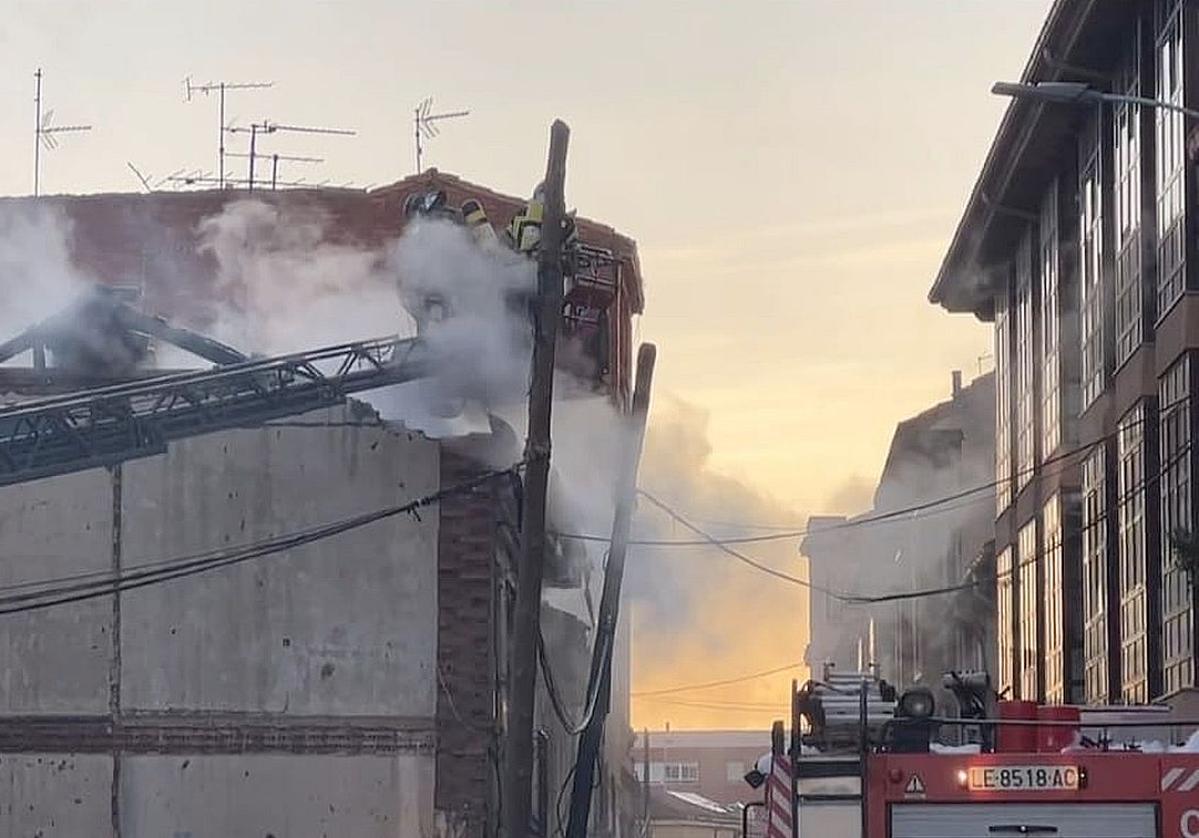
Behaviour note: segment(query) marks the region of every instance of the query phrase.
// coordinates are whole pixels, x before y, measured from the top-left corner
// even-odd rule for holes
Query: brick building
[[[254,200],[278,209],[286,219],[319,228],[322,243],[376,250],[403,232],[405,201],[413,194],[436,189],[445,191],[450,207],[472,197],[481,203],[498,232],[525,205],[525,199],[504,194],[433,169],[369,191],[342,189],[299,189],[247,192],[230,190],[74,195],[0,199],[0,215],[33,208],[58,214],[70,229],[70,255],[74,263],[101,282],[140,286],[144,311],[208,333],[223,306],[241,304],[237,297],[248,289],[219,285],[214,256],[201,247],[201,221],[218,216],[234,201]],[[623,404],[631,390],[633,318],[644,310],[644,296],[636,243],[605,224],[581,217],[576,220],[581,242],[611,254],[614,263],[574,301],[568,293],[561,333],[561,363],[577,377],[593,379],[596,389],[613,394]]]
[[[734,731],[705,730],[701,731],[648,731],[650,790],[692,793],[720,804],[733,804],[742,801],[760,799],[761,795],[745,783],[744,776],[770,748],[770,731]],[[633,757],[638,782],[644,780],[645,732],[637,733]]]
[[[996,436],[999,683],[1015,697],[1053,702],[1136,703],[1181,697],[1196,686],[1198,641],[1191,533],[1196,525],[1196,400],[1199,396],[1199,253],[1195,123],[1175,112],[1123,101],[1080,107],[1019,98],[1009,103],[931,291],[931,302],[994,324],[997,392]],[[1061,1],[1054,2],[1021,76],[1022,82],[1081,81],[1113,93],[1199,108],[1199,7],[1189,0]]]
[[[0,700],[0,750],[21,793],[9,809],[6,833],[30,835],[55,823],[72,834],[150,834],[289,834],[291,810],[339,835],[494,835],[498,824],[508,626],[520,525],[520,482],[506,479],[442,501],[433,516],[306,551],[282,553],[273,574],[250,567],[116,596],[82,611],[56,610],[0,625],[0,653],[7,677],[22,685]],[[77,563],[105,555],[105,567],[146,554],[160,556],[303,526],[318,519],[461,483],[521,446],[511,428],[493,419],[491,432],[436,440],[377,417],[358,428],[371,409],[354,403],[296,423],[198,435],[146,459],[5,488],[0,493],[0,519],[23,522],[0,532],[0,576],[18,581],[97,570]],[[145,308],[202,330],[211,311],[213,264],[197,248],[197,224],[243,193],[175,193],[38,199],[71,222],[70,257],[86,274],[112,283],[141,285]],[[499,224],[523,202],[432,172],[370,194],[329,190],[263,194],[263,200],[316,216],[330,240],[373,246],[398,232],[405,194],[439,185],[456,201],[472,190]],[[567,341],[596,326],[609,338],[590,342],[595,387],[621,401],[627,392],[631,316],[642,305],[635,244],[600,224],[580,221],[582,240],[611,250],[619,268],[603,318],[566,310]],[[547,566],[543,622],[547,656],[569,709],[582,707],[594,622],[587,605],[585,560],[560,544]],[[631,835],[628,695],[628,632],[618,638],[604,766],[593,812],[595,835]],[[552,805],[574,761],[574,739],[553,712],[542,681],[538,694],[535,809],[543,835],[559,826]],[[0,391],[15,399],[90,382],[5,366],[0,371]],[[32,568],[13,557],[32,553],[59,558]],[[29,201],[0,201],[0,214],[24,211]],[[38,766],[59,760],[70,768],[50,774]]]

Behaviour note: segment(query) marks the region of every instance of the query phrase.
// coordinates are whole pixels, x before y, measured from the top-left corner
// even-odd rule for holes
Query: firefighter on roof
[[[531,199],[522,210],[514,216],[506,231],[509,244],[518,252],[533,258],[539,249],[544,212],[544,184],[538,184]],[[568,254],[578,241],[577,229],[573,213],[569,213],[564,221],[565,231],[563,247]]]

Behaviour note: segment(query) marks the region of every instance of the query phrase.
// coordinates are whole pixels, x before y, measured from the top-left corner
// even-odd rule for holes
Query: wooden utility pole
[[[628,419],[628,437],[625,442],[616,489],[616,505],[592,657],[590,683],[597,683],[599,691],[594,710],[579,738],[566,838],[586,838],[598,755],[602,746],[605,720],[610,704],[612,654],[618,622],[623,574],[637,491],[637,474],[643,446],[657,347],[646,342],[639,350],[632,406]]]
[[[533,731],[538,639],[546,538],[546,510],[551,447],[550,432],[556,342],[563,307],[563,224],[565,217],[564,190],[569,127],[557,119],[551,129],[549,156],[544,184],[544,212],[540,238],[538,269],[538,305],[534,315],[534,338],[525,458],[526,464],[521,536],[522,550],[519,562],[509,669],[509,695],[502,797],[505,838],[527,838],[531,822],[533,761]]]
[[[649,728],[645,727],[643,731],[643,779],[642,790],[643,794],[642,807],[642,834],[647,836],[648,832],[650,805],[650,785],[651,769]]]

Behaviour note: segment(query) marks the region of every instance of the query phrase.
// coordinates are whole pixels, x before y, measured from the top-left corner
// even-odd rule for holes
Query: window
[[[743,762],[726,762],[726,777],[729,783],[740,783],[744,781],[744,777],[746,773],[746,764]]]
[[[699,781],[699,764],[695,762],[651,762],[649,767],[650,771],[650,783],[693,783]],[[644,782],[644,763],[637,760],[634,764],[634,772],[639,782]],[[742,778],[744,772],[738,778]]]
[[[1080,330],[1082,409],[1088,408],[1103,390],[1104,382],[1102,255],[1102,216],[1101,183],[1099,164],[1099,143],[1092,137],[1080,168],[1079,197],[1080,220],[1079,227],[1079,264],[1081,299],[1081,326]],[[1085,135],[1083,141],[1085,146],[1089,140]]]
[[[1019,588],[1020,609],[1019,614],[1021,661],[1020,682],[1020,698],[1026,700],[1038,700],[1040,695],[1037,673],[1039,659],[1038,638],[1038,616],[1041,611],[1037,580],[1039,564],[1037,550],[1036,521],[1032,520],[1020,529],[1018,534]]]
[[[698,782],[699,778],[699,767],[698,763],[663,763],[663,776],[666,783],[683,783]],[[651,766],[651,777],[652,775],[652,764]]]
[[[1014,604],[1013,600],[1014,582],[1013,553],[1010,545],[997,556],[997,623],[998,667],[998,690],[1000,694],[1014,695],[1014,681],[1013,664],[1016,641],[1014,634]]]
[[[1191,474],[1191,355],[1185,353],[1163,376],[1159,385],[1161,480],[1161,600],[1163,675],[1163,686],[1166,694],[1193,684],[1193,619],[1190,582],[1187,572],[1178,564],[1171,540],[1174,533],[1193,530]]]
[[[996,480],[997,514],[1003,512],[1011,502],[1012,453],[1010,445],[1011,431],[1011,322],[1008,300],[1006,292],[996,296],[995,335],[996,430]]]
[[[1155,108],[1158,267],[1157,312],[1161,318],[1182,295],[1185,287],[1184,254],[1185,177],[1184,116],[1177,112],[1162,108]],[[1180,106],[1184,105],[1181,2],[1174,9],[1164,12],[1156,50],[1157,99]]]
[[[1060,349],[1061,327],[1061,311],[1059,289],[1059,259],[1057,213],[1057,183],[1055,180],[1048,189],[1041,208],[1039,229],[1042,326],[1041,330],[1042,386],[1042,457],[1048,457],[1055,452],[1062,440],[1062,386]]]
[[[1085,698],[1089,704],[1106,704],[1109,700],[1109,674],[1107,620],[1107,550],[1105,500],[1105,450],[1097,446],[1083,462],[1082,471],[1082,530],[1084,609],[1084,674]]]
[[[1145,523],[1145,452],[1144,447],[1146,412],[1143,402],[1128,412],[1117,426],[1118,487],[1118,557],[1120,592],[1120,624],[1122,697],[1125,703],[1145,703],[1150,699],[1148,681],[1146,558],[1147,553]]]
[[[1066,691],[1064,664],[1064,601],[1062,554],[1062,516],[1060,495],[1055,495],[1044,505],[1042,523],[1042,559],[1044,590],[1045,700],[1049,703],[1065,703]]]
[[[1141,251],[1140,125],[1140,106],[1125,101],[1114,105],[1115,217],[1115,300],[1116,366],[1123,364],[1141,344],[1143,337],[1143,309]],[[1134,35],[1133,47],[1125,60],[1115,88],[1129,96],[1140,96],[1138,36]]]
[[[1033,337],[1032,249],[1031,230],[1026,230],[1017,250],[1015,275],[1016,289],[1015,333],[1016,353],[1015,387],[1017,434],[1017,471],[1016,478],[1017,492],[1031,481],[1035,460],[1035,420],[1036,406],[1034,390],[1035,348]]]

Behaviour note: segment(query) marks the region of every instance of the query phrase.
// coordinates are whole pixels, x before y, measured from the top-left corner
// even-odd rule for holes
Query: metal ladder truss
[[[101,466],[164,452],[169,441],[220,430],[258,425],[266,421],[343,403],[348,394],[427,377],[429,369],[428,357],[418,339],[390,337],[338,345],[300,353],[246,361],[210,369],[153,377],[32,401],[0,409],[0,486]]]

